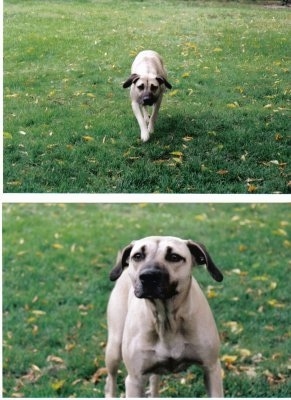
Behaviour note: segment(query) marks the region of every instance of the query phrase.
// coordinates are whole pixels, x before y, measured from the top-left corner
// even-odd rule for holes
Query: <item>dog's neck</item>
[[[169,334],[174,335],[178,332],[181,332],[183,321],[184,320],[180,314],[181,304],[187,297],[184,292],[182,296],[178,294],[170,299],[155,299],[147,300],[151,303],[151,308],[154,321],[154,326],[155,330],[159,337],[161,339]]]

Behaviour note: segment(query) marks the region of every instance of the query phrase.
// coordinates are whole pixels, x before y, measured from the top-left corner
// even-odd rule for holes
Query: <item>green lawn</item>
[[[279,1],[274,2],[278,7],[265,7],[266,2],[204,1],[58,0],[47,1],[27,0],[6,0],[4,6],[4,192],[72,192],[98,193],[103,192],[144,193],[288,193],[290,189],[290,27],[290,7],[281,7]],[[128,91],[122,89],[122,82],[129,76],[131,64],[136,54],[142,49],[153,49],[161,53],[165,61],[173,89],[166,94],[154,134],[148,143],[141,144],[138,125],[131,110]]]
[[[221,284],[213,281],[203,268],[194,270],[194,274],[205,292],[215,316],[222,341],[221,356],[224,373],[225,396],[230,397],[289,397],[291,390],[290,377],[290,277],[291,219],[290,204],[133,204],[3,204],[3,384],[5,397],[102,397],[104,385],[104,349],[106,342],[106,305],[112,285],[107,276],[114,263],[117,251],[134,239],[149,235],[172,235],[198,240],[205,244],[216,263],[224,273],[224,280]],[[162,397],[205,397],[202,375],[198,367],[192,367],[186,373],[163,377]],[[124,369],[119,374],[120,393],[124,391]]]

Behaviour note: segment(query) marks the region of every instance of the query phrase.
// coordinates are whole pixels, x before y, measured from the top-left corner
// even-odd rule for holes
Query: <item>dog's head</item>
[[[206,249],[203,245],[191,240],[185,240],[174,237],[166,237],[152,236],[136,241],[125,247],[118,257],[116,265],[110,273],[110,279],[113,281],[119,278],[122,273],[124,268],[128,267],[128,271],[134,287],[134,292],[137,298],[162,299],[170,298],[182,292],[190,285],[193,265],[206,265],[208,271],[215,280],[219,282],[223,280],[223,275],[215,265]]]
[[[151,106],[156,103],[161,94],[165,91],[165,87],[171,89],[172,87],[170,83],[164,77],[160,76],[156,76],[152,74],[148,74],[143,76],[136,74],[132,74],[123,84],[123,88],[127,88],[132,86],[131,90],[135,99],[140,105],[147,106]]]

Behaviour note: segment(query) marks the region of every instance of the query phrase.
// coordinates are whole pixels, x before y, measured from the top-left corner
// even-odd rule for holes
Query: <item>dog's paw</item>
[[[141,132],[141,140],[144,142],[148,141],[150,137],[150,135],[149,131],[144,131],[146,132]]]

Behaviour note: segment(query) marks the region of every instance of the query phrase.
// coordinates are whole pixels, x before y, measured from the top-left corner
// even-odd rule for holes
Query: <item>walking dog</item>
[[[131,87],[130,92],[132,109],[140,127],[141,135],[141,140],[145,142],[149,140],[150,134],[153,133],[155,123],[166,87],[170,89],[172,88],[171,84],[167,81],[167,76],[161,56],[154,51],[148,50],[139,53],[132,64],[131,73],[130,77],[123,83],[123,88]],[[150,117],[146,108],[148,106],[153,106],[153,110]]]
[[[106,351],[106,365],[108,373],[105,390],[106,397],[117,397],[116,379],[119,363],[123,358],[128,374],[125,381],[126,397],[145,397],[145,387],[149,380],[151,397],[158,397],[160,374],[182,371],[192,364],[200,364],[204,371],[206,389],[209,397],[223,397],[223,391],[219,352],[220,342],[215,322],[207,300],[192,274],[192,266],[205,264],[210,275],[219,283],[224,277],[212,260],[208,252],[203,245],[193,241],[174,237],[152,236],[135,241],[125,247],[118,257],[116,265],[110,273],[110,279],[116,282],[108,303],[108,339]]]

